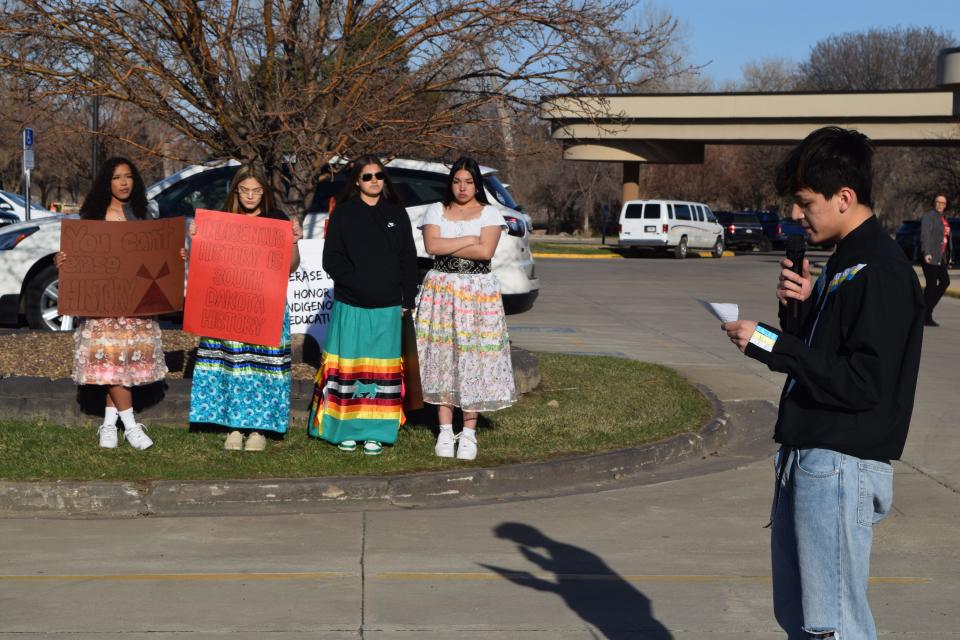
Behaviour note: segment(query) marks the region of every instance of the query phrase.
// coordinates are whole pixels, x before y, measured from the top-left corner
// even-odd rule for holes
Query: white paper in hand
[[[698,301],[713,315],[724,323],[735,321],[739,319],[739,308],[737,304],[733,303],[716,303],[703,300]]]

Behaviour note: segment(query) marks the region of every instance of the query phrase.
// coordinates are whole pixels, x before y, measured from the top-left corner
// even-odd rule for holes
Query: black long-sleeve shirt
[[[849,233],[839,244],[808,299],[801,305],[798,320],[794,321],[788,306],[780,308],[781,331],[761,323],[747,347],[745,354],[767,364],[771,370],[789,374],[781,398],[774,440],[792,448],[826,448],[863,459],[884,460],[898,459],[903,451],[912,412],[921,352],[924,304],[917,276],[898,245],[886,234],[878,220],[873,216]]]
[[[334,280],[334,298],[349,305],[367,308],[398,306],[410,309],[414,307],[418,284],[416,254],[409,218],[404,208],[381,199],[376,206],[367,205],[358,196],[336,206],[329,219],[323,252],[323,268]]]

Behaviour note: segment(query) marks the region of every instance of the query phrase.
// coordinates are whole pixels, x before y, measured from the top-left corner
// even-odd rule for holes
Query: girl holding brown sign
[[[266,433],[284,434],[288,429],[290,407],[291,369],[290,322],[285,310],[280,343],[277,347],[206,337],[200,339],[192,381],[189,419],[193,423],[203,423],[219,425],[229,430],[224,446],[225,450],[264,451],[267,443]],[[287,216],[275,208],[273,194],[262,171],[250,165],[243,165],[238,170],[231,184],[224,207],[226,212],[288,221]],[[303,233],[295,222],[290,240],[294,243],[289,272],[296,271],[300,261],[297,243]],[[257,272],[237,270],[231,277],[256,278]],[[191,222],[190,235],[196,235],[196,226]]]
[[[118,417],[123,426],[124,437],[135,449],[144,450],[154,443],[134,417],[131,387],[149,384],[164,379],[167,369],[165,362],[160,329],[156,319],[146,317],[81,318],[75,332],[74,379],[78,385],[101,385],[107,388],[104,422],[98,429],[100,448],[114,448],[118,446]],[[81,219],[122,222],[147,219],[147,202],[145,185],[134,164],[125,158],[116,157],[105,161],[81,207]],[[60,251],[53,260],[60,270],[69,257]]]

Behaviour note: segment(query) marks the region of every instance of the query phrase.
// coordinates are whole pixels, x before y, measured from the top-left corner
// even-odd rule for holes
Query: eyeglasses
[[[248,189],[243,187],[238,187],[238,191],[241,195],[250,196],[258,196],[263,195],[265,189],[261,188]]]
[[[365,173],[361,175],[360,179],[364,182],[369,182],[375,178],[379,181],[383,181],[385,177],[385,173],[383,171],[379,171],[375,173]]]

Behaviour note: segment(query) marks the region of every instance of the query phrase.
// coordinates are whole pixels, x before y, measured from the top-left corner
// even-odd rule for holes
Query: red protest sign
[[[92,317],[149,316],[180,310],[183,306],[183,281],[184,265],[179,253],[184,243],[184,218],[178,217],[170,219],[116,222],[68,219],[62,219],[60,249],[67,256],[59,272],[58,297],[58,313],[65,315]]]
[[[185,331],[204,336],[269,346],[279,346],[281,334],[293,239],[291,222],[206,210],[196,210],[197,233],[192,240],[183,327]]]

